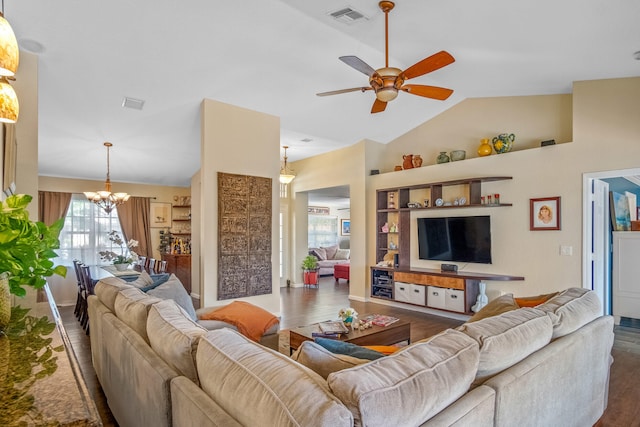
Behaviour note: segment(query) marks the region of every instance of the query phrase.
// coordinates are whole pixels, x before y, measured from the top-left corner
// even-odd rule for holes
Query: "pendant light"
[[[7,79],[12,79],[18,69],[19,61],[19,50],[17,41],[14,33],[9,23],[4,17],[4,0],[2,0],[2,10],[0,14],[0,122],[9,123],[14,123],[18,120],[19,112],[19,105],[17,95]]]
[[[105,184],[105,190],[94,192],[84,192],[84,193],[88,200],[94,203],[103,209],[108,214],[117,206],[126,202],[130,197],[130,195],[126,193],[111,193],[109,151],[113,144],[109,142],[105,142],[103,145],[107,148],[107,174]]]
[[[283,146],[284,150],[284,157],[283,164],[280,170],[280,174],[279,179],[280,183],[284,184],[288,184],[292,182],[295,177],[293,170],[288,167],[287,160],[287,154],[286,150],[290,147],[286,146]]]

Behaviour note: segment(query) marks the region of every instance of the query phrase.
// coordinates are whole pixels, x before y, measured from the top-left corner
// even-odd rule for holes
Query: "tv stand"
[[[386,267],[373,266],[371,270],[371,296],[373,297],[441,310],[470,315],[474,313],[472,307],[482,301],[487,301],[484,292],[484,281],[515,281],[524,280],[524,277],[517,276],[460,271],[456,272],[417,268],[409,269],[399,268],[395,269]]]

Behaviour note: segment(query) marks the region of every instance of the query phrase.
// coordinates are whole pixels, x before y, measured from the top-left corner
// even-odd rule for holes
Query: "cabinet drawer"
[[[440,309],[446,309],[446,302],[445,289],[437,287],[431,286],[427,286],[427,306],[430,307]]]
[[[445,289],[445,308],[448,310],[464,313],[465,311],[465,302],[464,291],[460,290],[452,289]]]
[[[426,305],[426,287],[421,285],[411,284],[410,289],[409,302],[413,304],[424,306]]]
[[[426,285],[431,285],[446,288],[459,289],[464,290],[465,280],[457,278],[438,276],[417,273],[399,272],[395,272],[395,280],[405,282]]]

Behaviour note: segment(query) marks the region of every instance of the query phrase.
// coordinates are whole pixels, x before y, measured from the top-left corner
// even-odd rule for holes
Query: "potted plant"
[[[311,255],[307,255],[303,260],[302,265],[304,280],[304,285],[318,285],[318,262],[317,258]]]
[[[59,248],[58,236],[64,224],[64,219],[60,219],[48,227],[43,222],[34,222],[29,219],[29,214],[26,208],[33,199],[30,195],[19,194],[10,196],[2,203],[0,213],[0,330],[6,326],[10,318],[11,312],[11,304],[10,293],[21,297],[27,294],[23,286],[30,286],[36,289],[42,288],[46,283],[46,277],[57,274],[65,278],[67,269],[63,266],[55,266],[51,259],[58,257],[54,250]]]
[[[137,260],[138,257],[136,253],[131,250],[138,245],[138,241],[132,239],[126,242],[126,250],[125,247],[125,243],[117,231],[113,230],[108,233],[109,240],[120,247],[120,255],[112,251],[100,251],[99,253],[103,261],[111,261],[116,269],[120,271],[126,270],[130,264]]]

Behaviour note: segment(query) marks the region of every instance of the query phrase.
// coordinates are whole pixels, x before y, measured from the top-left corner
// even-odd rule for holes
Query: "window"
[[[108,240],[108,233],[112,230],[116,230],[124,239],[116,208],[109,214],[91,202],[89,202],[83,194],[73,194],[70,205],[60,237],[60,248],[56,251],[59,256],[56,262],[63,265],[72,265],[75,258],[89,265],[105,265],[110,263],[101,260],[98,252],[111,250],[120,255],[122,249]]]
[[[338,240],[338,222],[337,217],[325,215],[308,215],[308,245],[310,248],[317,247],[326,247],[337,244]]]

